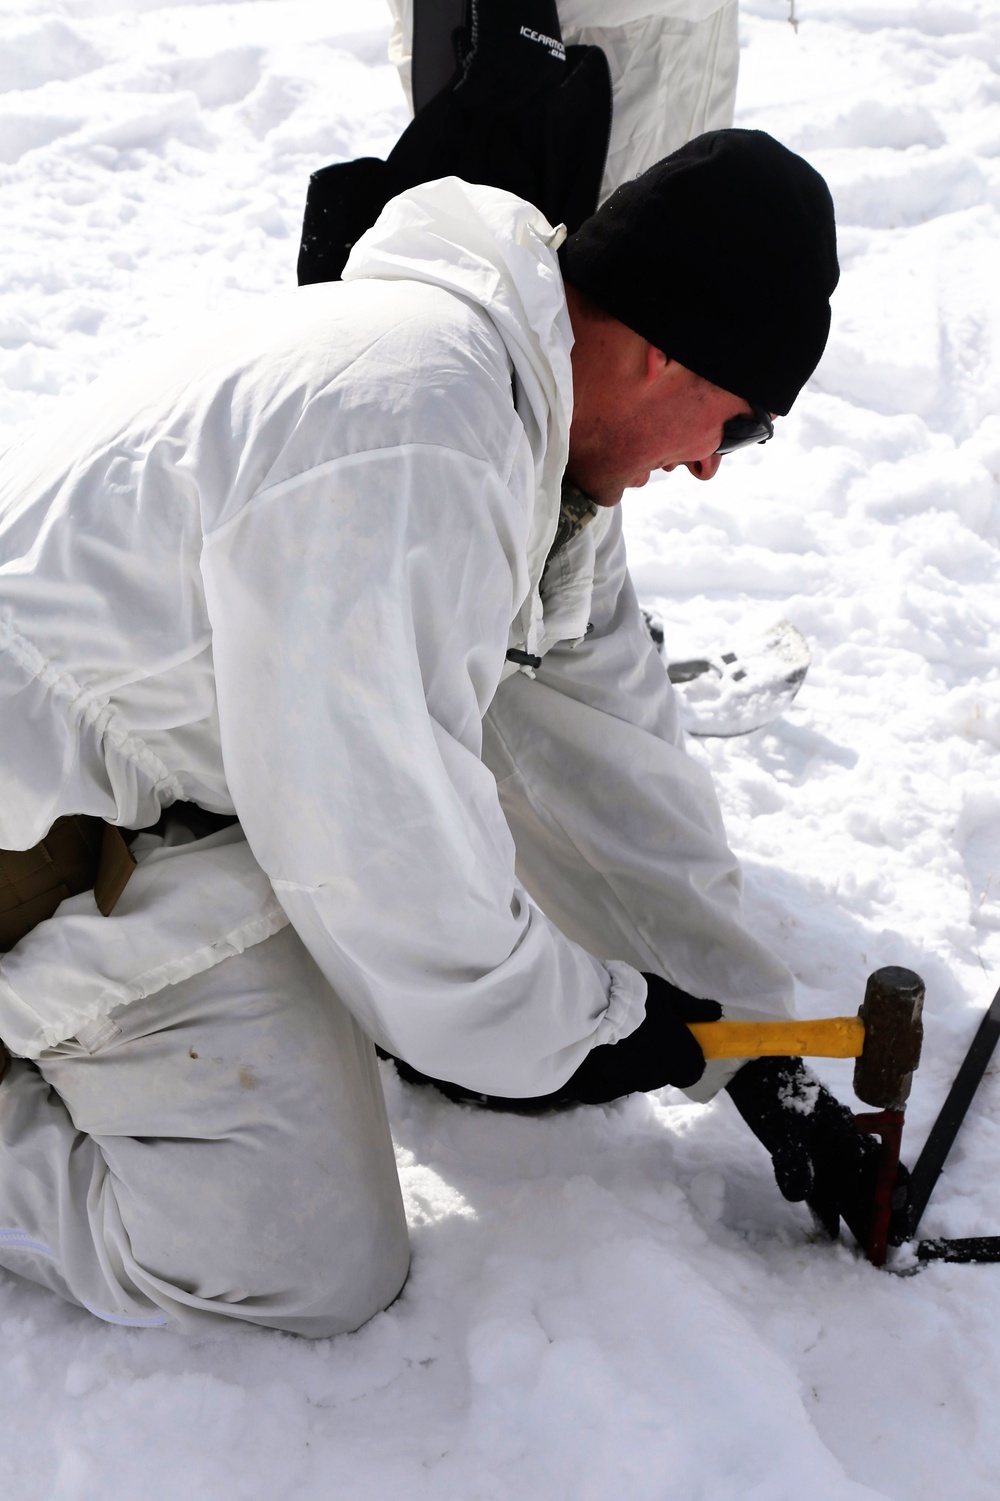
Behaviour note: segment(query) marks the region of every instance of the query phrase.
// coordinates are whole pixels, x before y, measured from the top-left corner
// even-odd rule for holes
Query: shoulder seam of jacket
[[[495,475],[502,486],[507,489],[521,434],[515,433],[504,461],[505,469],[502,473],[490,461],[438,443],[421,444],[417,442],[367,449],[355,453],[339,455],[257,491],[247,498],[238,511],[211,530],[203,532],[203,540],[205,544],[220,538],[246,516],[251,507],[258,502],[268,502],[291,492],[314,479],[357,464],[377,456],[404,455],[409,452],[438,452],[448,455],[458,455],[471,464]]]

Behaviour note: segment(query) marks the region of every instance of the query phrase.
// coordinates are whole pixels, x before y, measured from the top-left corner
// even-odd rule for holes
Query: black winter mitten
[[[672,1085],[682,1088],[696,1084],[705,1070],[705,1056],[686,1023],[717,1021],[723,1013],[717,1001],[696,999],[659,976],[647,973],[643,977],[648,985],[645,1016],[638,1028],[623,1040],[593,1048],[561,1091],[575,1103],[603,1103],[634,1092],[644,1092]]]
[[[784,1197],[792,1201],[805,1200],[831,1239],[837,1237],[841,1215],[859,1244],[867,1245],[871,1225],[880,1153],[878,1142],[858,1129],[851,1111],[838,1101],[798,1058],[759,1058],[744,1065],[726,1087],[741,1116],[771,1155],[777,1184]],[[905,1239],[909,1173],[900,1165],[894,1197],[889,1242],[898,1245]]]
[[[716,1002],[696,999],[657,975],[646,974],[647,996],[645,1017],[637,1029],[619,1042],[595,1047],[561,1089],[545,1097],[509,1098],[475,1093],[458,1085],[425,1076],[401,1060],[395,1060],[399,1075],[409,1083],[433,1084],[452,1100],[497,1110],[529,1114],[583,1104],[603,1103],[634,1092],[645,1092],[670,1084],[686,1088],[701,1078],[705,1065],[703,1052],[685,1023],[719,1020],[722,1008]]]

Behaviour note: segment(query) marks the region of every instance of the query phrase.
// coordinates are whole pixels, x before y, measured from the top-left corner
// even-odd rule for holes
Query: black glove
[[[831,1239],[837,1237],[841,1215],[859,1244],[867,1246],[873,1214],[880,1153],[878,1141],[860,1131],[850,1110],[836,1099],[798,1058],[760,1058],[744,1064],[726,1088],[743,1119],[772,1156],[775,1178],[782,1195],[791,1202],[805,1200]],[[909,1176],[906,1168],[899,1164],[888,1242],[897,1245],[907,1238],[906,1216]]]
[[[564,223],[571,233],[596,210],[605,166],[612,115],[612,83],[607,57],[594,45],[561,46],[556,0],[523,0],[518,9],[470,0],[470,29],[458,35],[462,64],[448,77],[448,62],[439,55],[427,73],[416,58],[412,80],[416,114],[386,161],[371,157],[336,163],[313,174],[309,182],[298,262],[299,284],[339,280],[353,244],[376,220],[389,199],[418,184],[453,175],[465,181],[504,189],[536,205],[552,225]]]
[[[643,974],[648,987],[645,1016],[638,1028],[623,1040],[593,1048],[560,1092],[574,1103],[603,1103],[634,1092],[655,1090],[669,1084],[684,1088],[700,1080],[705,1069],[705,1056],[686,1023],[717,1021],[723,1014],[718,1002],[694,998],[668,981],[654,974]]]
[[[458,1085],[425,1076],[401,1060],[394,1060],[400,1076],[409,1083],[433,1084],[450,1099],[497,1110],[529,1114],[577,1105],[603,1103],[631,1093],[653,1090],[671,1084],[686,1088],[701,1078],[706,1063],[700,1047],[685,1023],[719,1020],[722,1008],[714,1001],[696,999],[657,975],[646,974],[647,996],[645,1017],[637,1029],[622,1041],[593,1048],[562,1089],[545,1096],[518,1099],[479,1094]]]
[[[510,7],[470,0],[466,8],[470,24],[457,41],[462,57],[460,78],[454,85],[454,94],[468,109],[487,110],[501,114],[516,109],[522,100],[557,89],[566,77],[567,61],[555,0],[522,0],[516,12]]]

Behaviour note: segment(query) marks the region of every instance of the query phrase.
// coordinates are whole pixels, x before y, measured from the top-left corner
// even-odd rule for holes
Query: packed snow
[[[725,1098],[697,1107],[672,1091],[544,1119],[499,1118],[457,1106],[384,1075],[412,1233],[413,1273],[398,1303],[353,1336],[314,1343],[254,1330],[192,1338],[111,1328],[0,1272],[0,1490],[12,1501],[183,1501],[286,1497],[302,1501],[876,1501],[994,1501],[1000,1489],[1000,1266],[918,1266],[904,1248],[885,1272],[814,1236],[807,1212],[780,1199],[766,1157]],[[691,744],[716,778],[732,842],[745,862],[750,921],[795,969],[804,1014],[854,1012],[869,972],[888,962],[914,967],[927,981],[925,1053],[908,1112],[903,1155],[914,1158],[1000,975],[1000,260],[1000,13],[994,0],[795,0],[747,0],[737,123],[767,128],[826,174],[837,202],[843,274],[827,356],[773,443],[727,459],[711,489],[675,472],[623,501],[639,594],[664,617],[669,656],[698,656],[791,619],[809,640],[814,658],[802,692],[781,720],[743,739]],[[183,5],[167,0],[8,0],[0,24],[0,425],[3,443],[128,351],[181,322],[291,284],[308,173],[332,160],[387,153],[407,120],[380,0],[261,0]],[[925,1234],[1000,1234],[1000,1083],[991,1069],[921,1227]],[[817,1065],[829,1084],[850,1101],[850,1064]]]

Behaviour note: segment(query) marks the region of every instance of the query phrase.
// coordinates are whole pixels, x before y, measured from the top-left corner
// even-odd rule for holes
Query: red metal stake
[[[880,1137],[881,1147],[879,1169],[876,1184],[874,1210],[866,1255],[872,1266],[881,1267],[886,1263],[888,1235],[901,1148],[901,1138],[905,1111],[897,1109],[855,1115],[855,1121],[860,1131]]]

